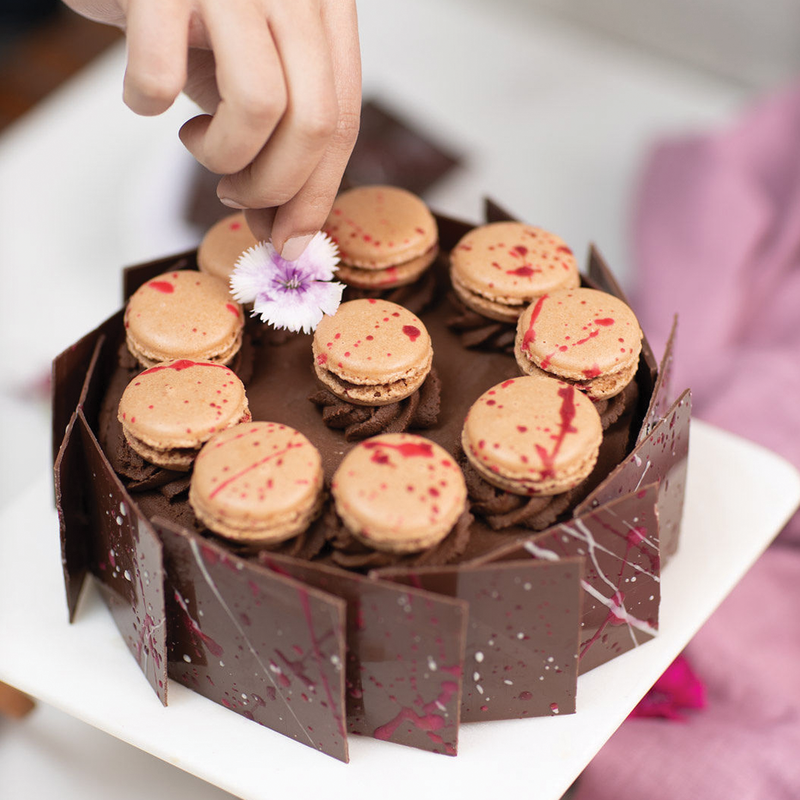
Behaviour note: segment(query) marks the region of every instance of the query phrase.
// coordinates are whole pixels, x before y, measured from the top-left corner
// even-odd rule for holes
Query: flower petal
[[[332,279],[337,268],[339,260],[338,247],[328,235],[320,230],[313,238],[297,261],[298,266],[315,279],[325,281]]]

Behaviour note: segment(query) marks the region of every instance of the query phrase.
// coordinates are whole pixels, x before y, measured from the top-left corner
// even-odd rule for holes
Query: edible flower
[[[324,315],[334,315],[340,303],[344,285],[332,280],[339,261],[338,248],[326,234],[318,232],[297,260],[289,261],[281,257],[270,242],[261,242],[245,251],[238,259],[230,280],[233,297],[240,303],[253,303],[253,316],[260,315],[262,321],[278,329],[308,333],[315,330]]]

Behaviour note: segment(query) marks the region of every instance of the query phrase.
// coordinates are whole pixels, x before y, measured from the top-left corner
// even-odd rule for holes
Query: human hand
[[[184,123],[179,136],[201,165],[222,176],[217,191],[221,201],[230,208],[245,209],[248,223],[258,239],[271,239],[277,251],[290,260],[298,257],[314,233],[322,227],[332,204],[357,135],[360,112],[360,61],[355,0],[65,0],[73,9],[93,19],[126,29],[128,58],[123,99],[134,112],[145,115],[161,114],[182,90],[206,112]]]

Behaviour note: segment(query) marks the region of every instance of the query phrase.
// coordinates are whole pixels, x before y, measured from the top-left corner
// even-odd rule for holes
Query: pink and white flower
[[[333,280],[339,259],[337,247],[325,233],[318,232],[297,261],[284,260],[270,242],[261,242],[243,253],[238,259],[230,281],[232,295],[240,303],[253,303],[253,315],[260,315],[262,321],[276,328],[297,332],[311,333],[315,329],[325,314],[333,315],[340,304],[344,285]]]

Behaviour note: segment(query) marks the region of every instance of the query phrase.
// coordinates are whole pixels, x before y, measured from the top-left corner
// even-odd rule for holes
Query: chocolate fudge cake
[[[214,419],[230,418],[263,449],[267,438],[295,457],[280,497],[303,506],[291,520],[273,504],[261,509],[256,535],[241,535],[236,509],[220,508],[214,482],[231,464],[199,455],[196,484],[183,459],[154,464],[135,449],[137,424],[118,410],[126,387],[153,368],[136,360],[126,344],[126,310],[121,310],[58,357],[54,364],[54,458],[66,593],[72,619],[85,578],[93,576],[129,648],[161,701],[166,704],[170,677],[238,713],[346,762],[348,734],[359,734],[444,754],[457,754],[459,722],[574,713],[578,675],[646,642],[657,633],[660,568],[677,548],[683,501],[691,408],[688,390],[670,402],[671,341],[658,365],[645,338],[637,351],[619,335],[628,384],[613,397],[590,398],[585,383],[623,369],[593,362],[572,375],[553,353],[532,346],[527,305],[517,291],[503,291],[488,304],[471,266],[454,293],[449,256],[477,226],[436,214],[438,256],[404,285],[347,287],[344,304],[376,304],[388,323],[398,305],[415,376],[405,392],[397,390],[404,377],[375,377],[379,404],[348,393],[362,377],[349,351],[331,366],[336,326],[321,338],[269,329],[253,318],[245,321],[240,349],[225,363],[206,362],[221,392],[246,389],[235,410],[212,409],[209,434],[243,443],[235,426],[214,432]],[[511,405],[524,415],[528,396],[545,384],[562,434],[588,419],[587,450],[571,463],[555,465],[555,446],[542,473],[553,484],[545,492],[498,452],[507,444],[521,462],[544,448]],[[392,495],[379,476],[409,455],[419,456],[408,484],[409,511],[443,507],[415,525],[416,544],[398,540],[387,511],[370,502]],[[194,251],[125,270],[125,299],[167,274],[186,282],[199,266]],[[627,302],[599,253],[592,247],[579,289]],[[512,217],[488,202],[486,224],[509,223]],[[512,267],[525,278],[525,254],[517,247]],[[176,373],[203,369],[181,360],[169,362]],[[610,326],[608,312],[599,309],[594,330]],[[480,314],[501,303],[504,314]],[[539,375],[560,368],[555,378]]]

